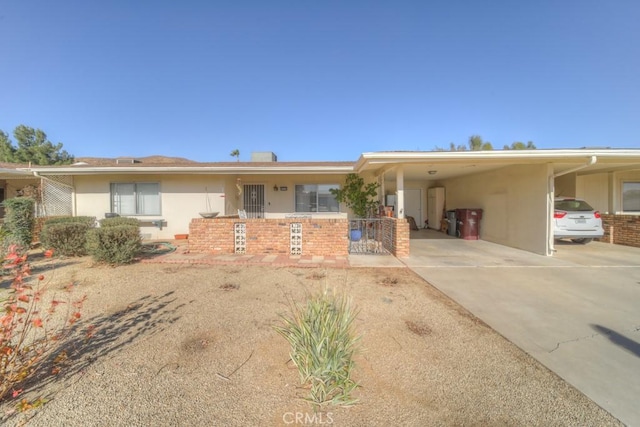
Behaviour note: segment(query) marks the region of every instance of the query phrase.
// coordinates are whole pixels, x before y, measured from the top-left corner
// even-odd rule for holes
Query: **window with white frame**
[[[640,212],[640,182],[623,182],[622,189],[622,203],[624,212]]]
[[[150,215],[161,215],[160,192],[160,187],[159,183],[111,183],[111,211],[120,215],[137,215],[141,216]]]
[[[339,203],[331,193],[329,189],[340,188],[338,184],[305,184],[295,186],[295,212],[308,212],[331,213],[339,213]]]

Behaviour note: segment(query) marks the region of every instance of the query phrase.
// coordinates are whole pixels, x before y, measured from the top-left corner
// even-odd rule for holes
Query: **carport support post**
[[[404,201],[404,170],[401,164],[396,170],[397,192],[397,218],[401,219],[405,218]]]

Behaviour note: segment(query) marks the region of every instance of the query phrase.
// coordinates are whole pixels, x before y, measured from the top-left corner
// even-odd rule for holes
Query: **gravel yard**
[[[84,306],[83,325],[95,325],[96,333],[62,375],[27,392],[29,397],[43,396],[50,400],[43,407],[25,414],[4,415],[7,425],[52,426],[80,426],[329,425],[343,426],[512,425],[621,425],[616,419],[406,268],[308,268],[236,265],[204,265],[139,263],[115,268],[93,265],[89,258],[61,260],[57,268],[44,272],[62,286],[72,281],[88,299]],[[360,403],[350,408],[332,407],[316,414],[302,398],[307,392],[299,387],[297,370],[288,360],[288,344],[272,327],[280,322],[279,313],[288,313],[289,300],[303,301],[306,295],[321,291],[326,287],[346,292],[360,310],[356,328],[363,336],[354,377],[361,386],[356,393]],[[12,408],[9,402],[2,405],[3,415]]]

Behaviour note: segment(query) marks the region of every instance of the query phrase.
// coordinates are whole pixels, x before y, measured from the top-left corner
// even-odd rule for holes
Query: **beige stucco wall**
[[[246,175],[241,177],[241,185],[250,184],[261,184],[265,186],[265,218],[282,218],[295,212],[295,185],[314,184],[335,184],[341,186],[345,180],[345,175],[333,175],[335,174],[323,175]],[[320,213],[314,214],[314,216],[326,218],[338,218],[347,216],[345,205],[340,205],[341,213]],[[243,198],[239,195],[237,205],[241,209]],[[278,188],[278,192],[274,190],[274,186]],[[281,189],[286,186],[286,191]],[[235,177],[233,181],[235,186]]]
[[[519,165],[505,167],[494,171],[466,176],[440,182],[446,188],[446,209],[467,208],[483,208],[483,218],[480,225],[480,238],[489,241],[545,255],[549,252],[548,226],[549,222],[548,179],[552,172],[548,165]]]
[[[150,223],[143,223],[141,231],[146,238],[157,239],[170,239],[176,234],[188,234],[190,219],[200,217],[199,213],[207,211],[207,197],[211,206],[211,210],[223,215],[233,215],[243,207],[242,195],[238,190],[238,185],[253,184],[263,184],[265,188],[265,218],[281,218],[294,212],[295,184],[343,184],[345,177],[340,175],[246,175],[241,177],[239,183],[236,176],[202,175],[119,175],[85,176],[74,176],[75,194],[75,216],[94,216],[98,219],[104,218],[105,213],[110,212],[110,182],[160,182],[162,214],[147,217],[139,216],[140,221],[162,219],[166,222],[162,230]],[[344,206],[341,206],[343,212],[336,214],[328,214],[318,213],[313,216],[328,218],[345,217]],[[281,191],[280,187],[287,187],[287,191]],[[278,191],[274,191],[274,186],[278,186]]]
[[[203,175],[109,175],[105,176],[74,176],[76,207],[75,215],[82,216],[94,216],[98,219],[104,218],[105,213],[110,212],[110,182],[159,182],[161,194],[161,215],[147,216],[136,216],[142,221],[141,232],[144,237],[154,239],[165,239],[172,238],[176,234],[188,234],[190,220],[195,217],[199,217],[199,212],[207,212],[207,192],[212,211],[224,212],[225,206],[224,182],[220,177]],[[146,221],[155,219],[162,219],[166,222],[162,230]]]
[[[555,197],[576,197],[577,190],[576,181],[576,173],[571,173],[569,174],[560,176],[554,180],[555,184]]]

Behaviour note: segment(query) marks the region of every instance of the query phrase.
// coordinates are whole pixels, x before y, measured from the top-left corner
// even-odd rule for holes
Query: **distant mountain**
[[[132,158],[136,163],[147,164],[155,164],[159,165],[166,164],[194,164],[198,162],[189,159],[178,157],[170,157],[158,155],[151,155],[153,156],[139,157],[132,157],[122,156],[115,158],[82,157],[75,157],[75,163],[86,163],[93,166],[108,166],[117,164],[119,159],[121,163]]]

